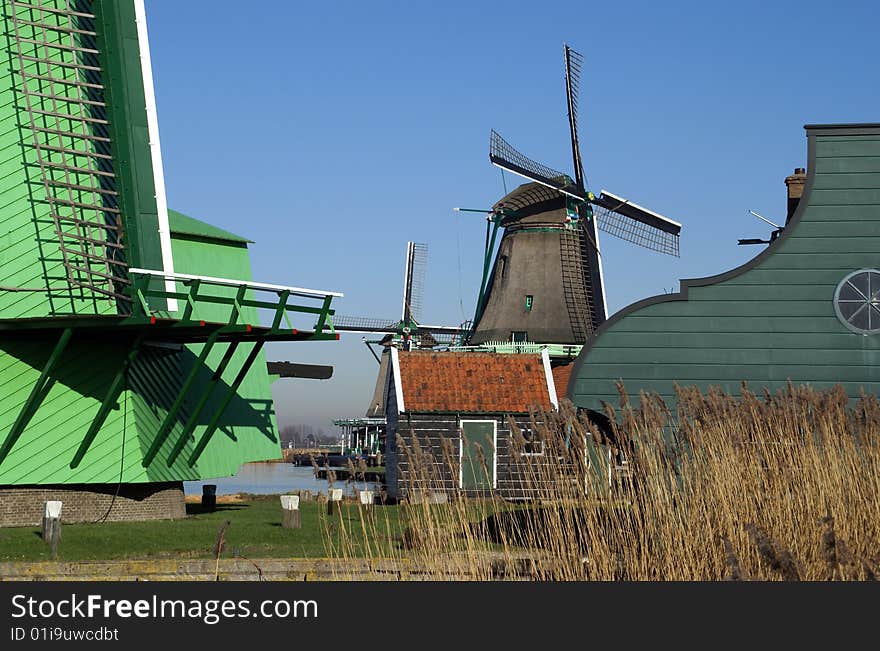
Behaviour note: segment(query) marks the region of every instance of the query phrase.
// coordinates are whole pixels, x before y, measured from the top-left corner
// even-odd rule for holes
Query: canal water
[[[326,494],[329,487],[328,480],[315,478],[313,468],[296,466],[291,463],[249,463],[242,465],[235,476],[184,482],[184,490],[187,495],[202,495],[202,484],[216,484],[216,495],[227,495],[239,493],[264,494],[281,494],[303,490]],[[343,489],[346,495],[355,495],[357,490],[378,490],[375,482],[354,481],[350,482],[337,480],[332,487]]]

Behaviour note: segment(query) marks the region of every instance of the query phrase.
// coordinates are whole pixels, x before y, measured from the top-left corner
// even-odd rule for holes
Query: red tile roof
[[[563,366],[557,366],[552,368],[552,373],[554,381],[557,397],[560,400],[566,397],[567,388],[574,365],[572,362]]]
[[[541,355],[463,352],[399,351],[398,356],[405,411],[527,412],[531,405],[547,409],[552,407]]]

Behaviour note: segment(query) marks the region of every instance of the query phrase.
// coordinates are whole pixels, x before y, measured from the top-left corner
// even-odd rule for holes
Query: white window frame
[[[522,451],[518,453],[522,457],[541,457],[545,456],[545,445],[543,440],[536,441],[541,445],[541,452],[526,452]],[[519,427],[521,433],[528,432],[532,435],[533,431],[532,428],[528,427]],[[528,439],[523,435],[524,440],[528,443],[533,442]]]

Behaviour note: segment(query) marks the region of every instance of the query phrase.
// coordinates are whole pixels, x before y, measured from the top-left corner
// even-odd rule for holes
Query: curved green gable
[[[575,364],[567,394],[578,406],[601,411],[603,401],[614,403],[619,398],[614,383],[622,381],[631,396],[641,390],[659,393],[671,407],[675,402],[674,385],[706,387],[717,386],[736,394],[745,380],[753,390],[781,388],[789,381],[823,387],[841,384],[851,396],[880,390],[880,334],[858,335],[843,325],[836,315],[833,302],[835,290],[843,278],[857,269],[880,268],[880,124],[807,126],[808,148],[808,175],[801,202],[781,236],[754,259],[740,267],[718,276],[682,281],[680,293],[653,297],[634,304],[613,315],[585,345]]]

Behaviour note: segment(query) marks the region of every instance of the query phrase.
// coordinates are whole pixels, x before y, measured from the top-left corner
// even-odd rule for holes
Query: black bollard
[[[216,507],[216,485],[212,484],[206,484],[202,486],[203,492],[202,491],[201,505],[203,510],[208,510],[213,511]]]

